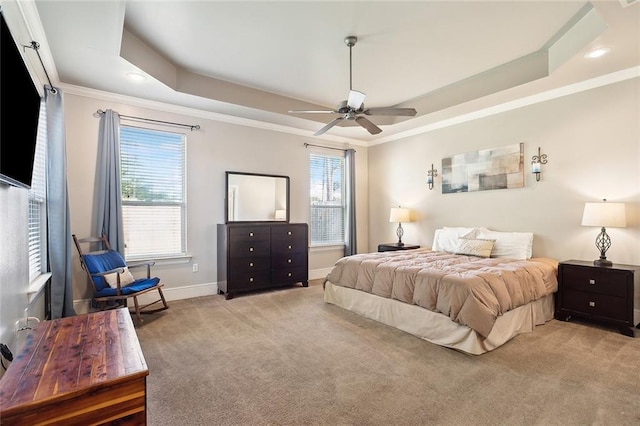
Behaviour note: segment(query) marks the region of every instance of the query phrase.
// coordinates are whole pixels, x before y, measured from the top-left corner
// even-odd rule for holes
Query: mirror
[[[234,172],[226,171],[226,178],[225,219],[226,223],[237,222],[263,222],[276,221],[289,222],[289,176],[283,176],[252,173]]]

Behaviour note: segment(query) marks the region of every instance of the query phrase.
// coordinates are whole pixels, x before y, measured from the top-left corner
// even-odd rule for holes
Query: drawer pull
[[[287,262],[290,263],[292,262],[292,259],[288,259]]]
[[[292,249],[292,246],[290,245],[288,245],[288,249]]]
[[[254,235],[253,231],[252,233],[251,231],[249,234],[250,237],[253,237]]]
[[[252,248],[251,246],[249,249],[250,252],[253,252],[254,250],[253,246]]]
[[[593,279],[589,279],[589,284],[594,285],[596,284],[596,281]]]
[[[254,279],[252,276],[250,279],[249,277],[249,282],[253,282],[254,280]]]
[[[288,277],[291,277],[292,275],[292,274],[290,271],[288,274]]]
[[[253,267],[254,265],[253,261],[252,263],[251,261],[249,264],[250,267]]]
[[[288,235],[292,235],[292,232],[290,231],[288,231]]]
[[[589,307],[595,307],[596,305],[596,303],[592,301],[589,302]]]

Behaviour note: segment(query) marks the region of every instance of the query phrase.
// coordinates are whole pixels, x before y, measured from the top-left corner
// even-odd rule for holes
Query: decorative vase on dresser
[[[308,225],[304,223],[271,223],[258,222],[254,223],[230,223],[218,225],[217,248],[218,263],[217,267],[218,279],[218,294],[224,294],[226,299],[230,299],[237,293],[301,283],[303,287],[308,287]]]

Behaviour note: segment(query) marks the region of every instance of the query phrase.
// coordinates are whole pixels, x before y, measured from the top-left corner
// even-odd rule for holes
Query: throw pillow
[[[136,280],[135,279],[127,267],[123,267],[124,271],[120,275],[120,286],[123,287],[132,283]],[[111,288],[117,288],[117,272],[109,274],[103,276],[105,280]]]

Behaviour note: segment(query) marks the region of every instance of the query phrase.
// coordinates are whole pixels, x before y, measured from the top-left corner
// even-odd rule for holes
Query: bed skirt
[[[497,318],[489,336],[485,339],[469,327],[455,323],[447,316],[417,306],[358,290],[339,286],[327,281],[324,288],[324,301],[333,304],[366,317],[399,329],[438,345],[455,349],[471,354],[478,355],[488,352],[502,345],[519,334],[533,331],[534,327],[552,319],[554,315],[554,300],[552,294],[512,310]]]

